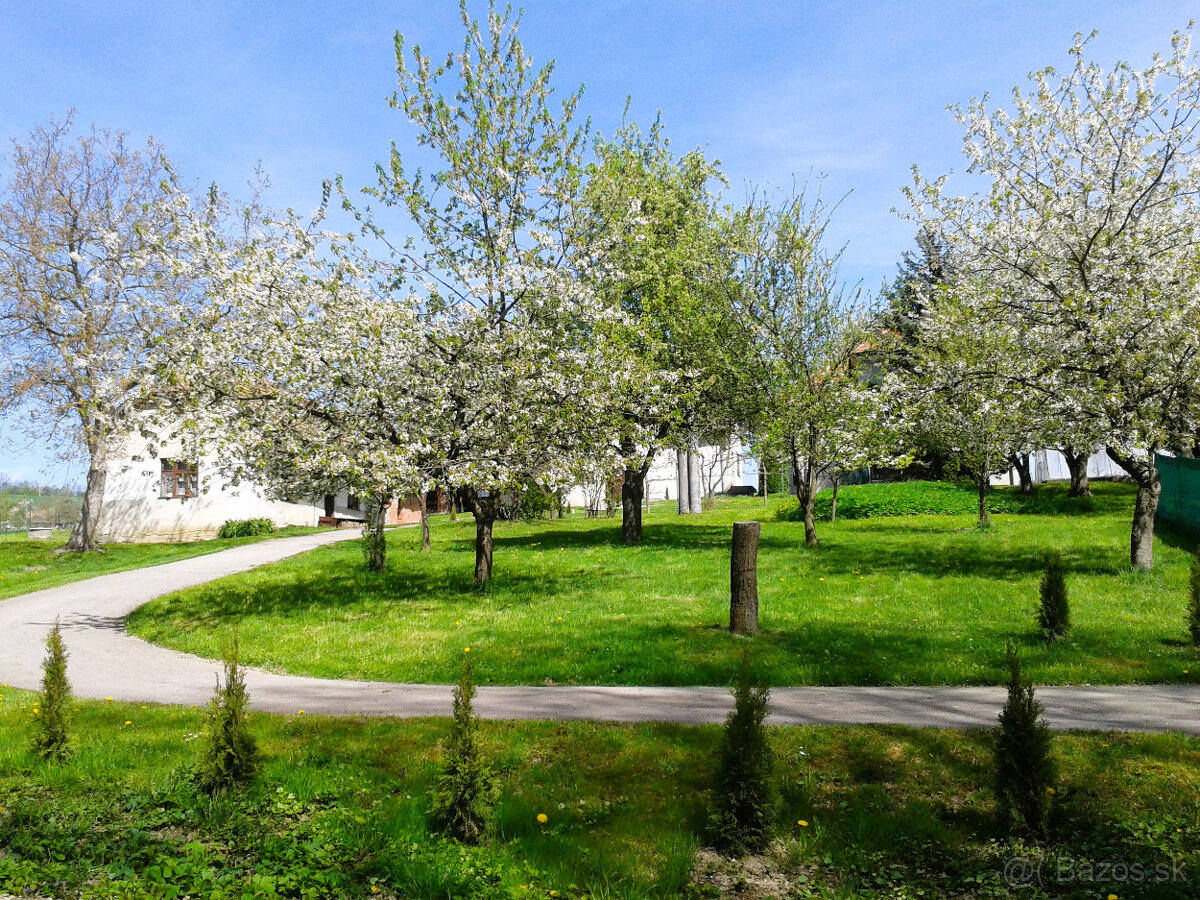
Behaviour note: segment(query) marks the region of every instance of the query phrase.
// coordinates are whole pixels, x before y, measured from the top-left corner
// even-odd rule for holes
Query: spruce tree
[[[214,794],[231,790],[250,781],[259,769],[259,754],[256,742],[248,727],[248,694],[245,686],[244,672],[239,663],[239,651],[236,637],[224,654],[224,684],[218,676],[215,692],[207,710],[206,723],[201,742],[201,753],[196,772],[196,784],[205,792]]]
[[[72,714],[72,693],[67,674],[67,653],[62,637],[60,624],[57,619],[46,640],[47,652],[42,664],[43,672],[42,693],[35,710],[36,731],[33,740],[33,751],[44,759],[61,761],[71,754],[69,731]]]
[[[1044,720],[1044,708],[1035,698],[1034,686],[1023,678],[1020,661],[1014,646],[1009,641],[1006,645],[1006,659],[1009,671],[1007,701],[999,717],[999,725],[995,742],[995,791],[998,811],[1006,826],[1016,823],[1021,830],[1036,838],[1044,837],[1054,794],[1057,772],[1051,749],[1051,734]]]
[[[1189,588],[1190,596],[1188,610],[1188,626],[1192,642],[1194,646],[1200,647],[1200,550],[1192,561],[1189,582]]]
[[[1055,641],[1064,636],[1070,627],[1070,620],[1068,596],[1061,554],[1056,550],[1047,554],[1045,567],[1040,586],[1040,604],[1038,622],[1046,641]]]
[[[446,740],[442,768],[434,789],[431,806],[431,817],[436,828],[465,843],[477,843],[485,836],[497,794],[496,780],[481,755],[477,742],[478,720],[474,713],[472,701],[476,691],[470,657],[468,650],[464,655],[460,679],[454,691],[453,722]]]
[[[748,650],[743,652],[735,694],[735,706],[725,724],[711,823],[712,837],[718,848],[737,855],[760,852],[770,842],[779,798],[772,780],[773,757],[767,738],[764,722],[768,709],[770,689],[754,682]]]

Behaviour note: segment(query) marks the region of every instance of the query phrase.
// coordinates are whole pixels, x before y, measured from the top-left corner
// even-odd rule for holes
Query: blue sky
[[[601,133],[612,133],[629,95],[633,119],[648,124],[659,110],[673,144],[681,152],[698,146],[723,162],[735,201],[752,185],[782,185],[822,172],[827,199],[847,195],[833,221],[832,239],[846,245],[842,275],[872,291],[893,275],[899,255],[912,244],[913,226],[893,213],[915,162],[927,175],[962,169],[961,131],[945,108],[986,92],[1001,100],[1035,68],[1066,65],[1073,32],[1099,30],[1090,55],[1108,65],[1121,58],[1142,66],[1155,50],[1166,51],[1172,30],[1185,27],[1196,6],[1180,2],[755,2],[751,0],[529,0],[524,6],[522,41],[537,61],[557,60],[555,83],[562,92],[585,84],[581,110]],[[0,4],[0,136],[17,137],[73,107],[81,121],[158,138],[185,177],[239,192],[259,160],[272,179],[272,205],[306,211],[319,204],[321,180],[341,172],[350,186],[366,184],[393,139],[403,150],[413,145],[405,120],[385,102],[394,88],[394,32],[438,57],[462,43],[456,2],[195,2],[102,0],[10,3]],[[78,480],[80,468],[54,463],[36,442],[1,443],[11,432],[0,425],[0,473],[47,481]]]

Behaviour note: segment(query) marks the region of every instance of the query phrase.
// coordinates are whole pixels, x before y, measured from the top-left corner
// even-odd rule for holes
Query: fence
[[[1158,519],[1200,535],[1200,458],[1177,457],[1157,455],[1156,464],[1161,480],[1162,490],[1158,511]]]

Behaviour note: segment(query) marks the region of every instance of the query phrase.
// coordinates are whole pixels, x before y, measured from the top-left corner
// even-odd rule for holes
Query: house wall
[[[1031,464],[1031,472],[1033,483],[1038,484],[1050,481],[1069,481],[1070,475],[1064,456],[1057,450],[1048,449],[1035,451],[1032,455]],[[1127,477],[1127,473],[1116,464],[1108,455],[1106,451],[1102,450],[1088,458],[1088,478],[1116,478]],[[1020,485],[1020,479],[1015,469],[1011,469],[1006,473],[992,477],[991,481],[992,485]]]
[[[701,485],[704,494],[719,493],[735,486],[758,486],[758,464],[750,455],[749,449],[735,439],[726,447],[702,446],[698,450],[701,461]],[[647,498],[653,501],[676,499],[677,471],[677,458],[675,450],[667,450],[656,455],[646,476],[645,489]],[[574,486],[568,494],[566,500],[572,507],[585,507],[587,503],[587,492],[583,486]]]
[[[203,456],[197,461],[201,490],[197,497],[160,499],[161,459],[185,456],[179,444],[160,447],[157,457],[149,456],[147,439],[134,435],[109,462],[104,504],[101,513],[98,535],[101,542],[161,542],[195,540],[214,537],[224,522],[233,519],[268,518],[278,527],[292,525],[315,526],[322,509],[316,504],[287,502],[268,498],[259,487],[244,483],[235,487],[218,475],[216,458]]]

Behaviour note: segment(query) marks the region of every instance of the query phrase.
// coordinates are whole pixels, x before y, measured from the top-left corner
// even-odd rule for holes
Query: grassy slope
[[[180,543],[105,544],[99,552],[83,554],[54,552],[67,540],[68,532],[55,532],[49,541],[32,541],[22,532],[0,535],[0,599],[101,575],[189,558],[273,537],[281,537],[312,533],[314,528],[290,527],[270,535],[231,539],[217,539]]]
[[[479,848],[461,848],[430,835],[423,816],[446,721],[355,720],[255,715],[251,724],[267,757],[263,774],[245,795],[213,801],[198,797],[187,783],[201,711],[104,703],[81,703],[79,753],[63,766],[46,766],[28,754],[31,695],[4,689],[0,716],[0,891],[95,897],[171,897],[163,882],[192,897],[503,897],[508,898],[673,896],[684,882],[703,829],[720,729],[547,723],[482,723],[481,745],[503,779],[497,838]],[[1005,859],[1036,851],[1005,839],[994,822],[990,790],[990,737],[986,733],[888,728],[771,728],[783,797],[778,858],[785,872],[806,877],[800,896],[931,897],[1038,897],[1027,889],[1008,893],[1000,881]],[[1063,775],[1050,855],[1085,861],[1181,862],[1192,878],[1200,862],[1200,742],[1174,735],[1062,735],[1055,739]],[[1053,896],[1190,898],[1195,896],[1195,883],[1136,886],[1099,882]]]
[[[471,590],[473,528],[468,517],[435,528],[433,553],[420,553],[416,531],[394,532],[387,573],[368,574],[356,546],[336,546],[155,601],[132,616],[131,627],[138,635],[187,651],[215,657],[236,626],[246,662],[312,675],[408,681],[454,681],[461,648],[471,645],[479,679],[495,683],[726,684],[743,640],[727,634],[729,523],[768,514],[761,500],[723,501],[712,513],[679,519],[670,503],[653,507],[642,547],[621,547],[618,521],[583,519],[497,526],[495,585],[484,595]],[[978,532],[969,516],[923,516],[849,521],[820,525],[821,547],[805,549],[799,523],[765,522],[759,564],[762,633],[753,640],[756,665],[775,684],[932,684],[1001,682],[1003,639],[1016,637],[1033,678],[1043,683],[1196,681],[1200,659],[1184,642],[1184,590],[1188,561],[1184,550],[1159,540],[1155,573],[1141,576],[1128,571],[1127,552],[1132,493],[1124,485],[1099,485],[1095,511],[1068,516],[1000,515],[991,531]],[[1075,627],[1068,640],[1047,648],[1033,625],[1042,554],[1053,546],[1063,550]]]

